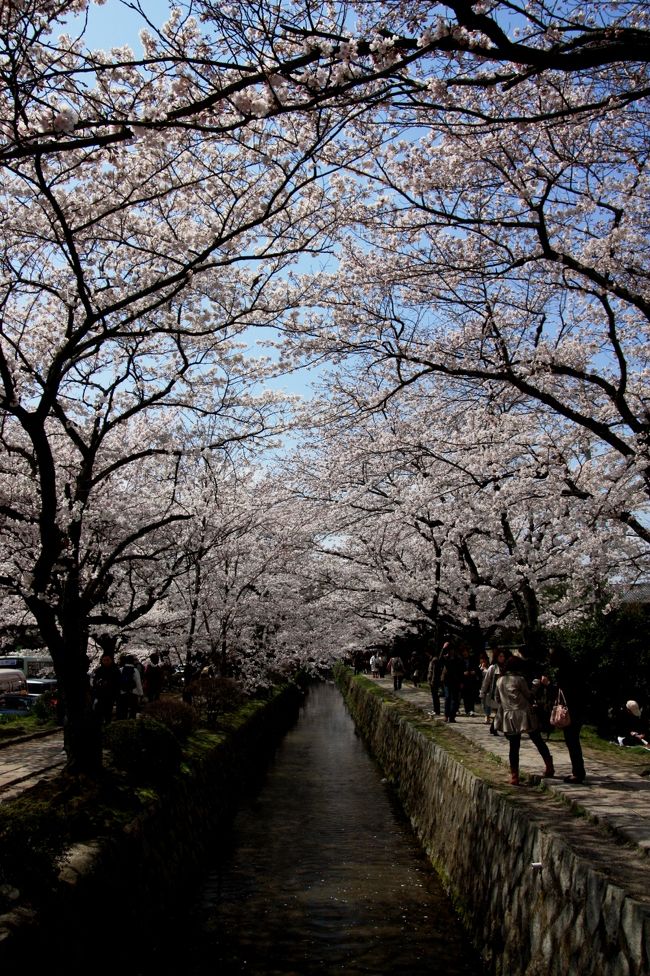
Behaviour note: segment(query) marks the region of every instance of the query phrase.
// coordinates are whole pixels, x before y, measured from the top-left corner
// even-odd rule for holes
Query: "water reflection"
[[[222,860],[211,871],[193,921],[200,931],[189,936],[183,969],[186,973],[253,974],[260,976],[307,976],[318,973],[429,975],[438,971],[449,976],[481,972],[477,958],[470,954],[460,926],[435,876],[357,735],[342,698],[333,685],[321,685],[311,690],[298,723],[279,747],[260,793],[237,814]]]

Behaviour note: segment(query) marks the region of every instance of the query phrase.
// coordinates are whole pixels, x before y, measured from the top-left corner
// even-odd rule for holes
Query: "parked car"
[[[27,690],[30,696],[39,696],[47,692],[55,692],[57,689],[57,680],[54,678],[27,678]]]
[[[32,701],[29,696],[11,693],[0,694],[0,715],[17,716],[29,713],[32,705]]]

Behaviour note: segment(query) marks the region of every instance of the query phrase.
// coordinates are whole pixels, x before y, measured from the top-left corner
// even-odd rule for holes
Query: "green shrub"
[[[25,797],[0,805],[0,885],[12,886],[29,895],[43,893],[54,885],[58,863],[64,854],[68,841],[67,819],[63,810],[52,808],[49,803]]]
[[[172,699],[161,699],[146,706],[146,715],[164,725],[171,730],[178,740],[183,741],[191,734],[195,725],[195,712],[189,704]]]
[[[181,759],[181,747],[177,738],[167,726],[147,715],[137,718],[115,721],[105,728],[104,744],[110,750],[115,767],[126,773],[131,780],[139,782],[158,782],[172,775],[179,767]]]
[[[202,675],[189,685],[188,692],[191,697],[192,705],[202,722],[209,728],[214,728],[218,723],[219,717],[225,713],[236,710],[247,697],[237,682],[228,678]]]
[[[31,711],[39,723],[45,724],[56,719],[56,712],[58,700],[57,693],[52,691],[46,691],[35,700],[33,705]]]

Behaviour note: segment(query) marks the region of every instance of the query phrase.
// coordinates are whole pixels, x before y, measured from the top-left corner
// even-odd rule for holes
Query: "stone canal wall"
[[[336,677],[358,730],[392,786],[486,965],[487,972],[499,976],[650,976],[650,905],[647,888],[648,862],[639,851],[623,845],[542,787],[511,788],[504,767],[486,752],[481,755],[449,727],[428,721],[422,711],[385,693],[370,681],[341,668]]]

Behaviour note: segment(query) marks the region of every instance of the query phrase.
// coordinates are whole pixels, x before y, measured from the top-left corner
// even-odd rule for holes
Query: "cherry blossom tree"
[[[548,0],[531,4],[498,0],[433,3],[398,0],[343,2],[289,0],[251,4],[243,0],[217,4],[210,0],[179,2],[164,25],[153,23],[138,2],[127,6],[141,12],[144,29],[141,58],[126,45],[110,53],[88,50],[68,20],[73,12],[83,19],[89,0],[28,0],[2,8],[4,104],[2,110],[3,159],[15,160],[36,154],[66,154],[70,149],[115,146],[141,132],[195,128],[211,134],[229,133],[255,119],[309,112],[327,106],[389,105],[399,111],[423,104],[441,109],[463,126],[471,122],[547,121],[596,109],[608,111],[613,101],[624,104],[646,97],[648,83],[636,67],[649,61],[647,8],[643,2],[592,2],[588,8],[574,0]],[[547,76],[581,78],[569,97],[561,90],[547,105],[526,107],[512,103],[512,93]],[[60,40],[54,29],[69,27]],[[587,91],[581,92],[582,79],[588,79]]]
[[[185,569],[175,577],[166,598],[160,606],[165,641],[173,644],[181,662],[209,667],[215,675],[232,676],[255,689],[293,671],[330,663],[353,638],[352,617],[341,614],[339,595],[341,591],[314,545],[314,533],[322,526],[317,506],[295,496],[275,471],[245,464],[215,463],[209,458],[198,458],[194,478],[186,478],[183,493],[186,507],[195,509],[195,517],[178,552]],[[159,623],[144,620],[144,627],[152,630],[152,640],[160,643]],[[143,631],[137,623],[133,629],[136,636]]]
[[[506,2],[211,3],[200,0],[174,8],[164,26],[145,20],[141,56],[126,45],[108,52],[88,50],[82,25],[87,1],[27,0],[0,8],[0,126],[2,270],[0,281],[1,586],[12,608],[24,605],[52,652],[68,703],[71,765],[84,766],[84,665],[88,638],[113,643],[125,629],[170,619],[185,599],[191,623],[182,640],[231,644],[242,661],[291,657],[291,643],[344,642],[408,611],[418,619],[472,620],[483,629],[514,614],[532,632],[551,605],[549,586],[561,584],[568,608],[573,598],[557,562],[563,545],[593,574],[596,557],[570,540],[616,539],[608,551],[637,561],[636,540],[650,541],[644,511],[649,489],[647,376],[647,11],[642,3]],[[203,497],[196,467],[264,438],[278,427],[277,403],[258,383],[276,371],[330,358],[339,365],[330,396],[350,424],[415,396],[441,412],[435,443],[458,439],[454,451],[410,452],[400,445],[411,423],[410,409],[393,417],[385,469],[352,500],[342,472],[303,488],[297,477],[293,503],[271,491],[275,523],[262,516],[264,488],[241,475],[237,493]],[[493,425],[495,445],[460,438],[459,411],[469,401],[476,427]],[[281,335],[269,362],[251,362],[252,330],[263,326]],[[517,449],[509,452],[505,417],[516,417]],[[446,485],[447,506],[426,491],[435,479]],[[336,622],[337,601],[345,600],[353,625]],[[381,511],[365,511],[380,486],[386,493]],[[365,451],[372,434],[362,422],[358,435]],[[213,591],[204,585],[209,570],[219,579]]]
[[[604,516],[618,518],[646,543],[650,540],[647,519],[650,479],[648,398],[647,121],[640,103],[544,124],[457,126],[432,104],[405,111],[402,132],[360,170],[356,184],[334,178],[333,187],[354,217],[336,273],[320,279],[321,294],[297,328],[297,352],[350,358],[351,382],[340,371],[337,384],[348,384],[351,405],[355,402],[354,372],[371,370],[376,381],[375,408],[416,383],[423,395],[435,395],[437,377],[472,385],[475,397],[498,401],[504,386],[582,432],[585,446],[602,456],[606,482],[576,485],[571,458],[558,453],[552,463],[566,466],[564,486],[602,506]],[[511,107],[544,109],[560,91],[570,99],[576,79],[545,78],[511,92]]]
[[[596,507],[564,489],[564,468],[551,469],[547,459],[557,451],[559,434],[539,410],[533,415],[521,397],[487,405],[440,384],[437,399],[414,392],[386,404],[381,414],[371,410],[362,421],[324,403],[324,416],[329,418],[329,437],[321,436],[294,475],[297,492],[317,500],[322,510],[324,549],[335,562],[355,566],[357,587],[362,577],[377,614],[391,615],[404,626],[428,630],[433,634],[456,633],[480,649],[488,636],[504,628],[514,628],[532,652],[538,647],[542,627],[575,620],[599,599],[613,576],[632,579],[645,568],[644,547],[618,521],[605,519]],[[579,444],[571,428],[562,432],[564,452],[578,458]],[[356,404],[373,396],[358,383]],[[342,589],[350,574],[338,573]]]
[[[336,137],[340,123],[322,115],[274,129],[253,122],[223,140],[184,128],[165,135],[143,130],[117,145],[71,146],[63,153],[39,152],[5,160],[1,202],[3,243],[0,288],[0,397],[2,452],[3,569],[0,583],[9,597],[23,601],[53,657],[67,707],[67,742],[71,768],[87,765],[86,651],[89,634],[110,642],[117,631],[152,610],[180,569],[173,542],[175,530],[192,517],[181,501],[186,453],[217,452],[267,436],[278,426],[276,396],[258,386],[274,366],[252,358],[250,328],[273,326],[295,299],[289,287],[268,287],[304,251],[319,252],[336,217],[329,205],[313,155]],[[48,118],[48,101],[31,72],[53,55],[48,32],[62,5],[36,3],[2,8],[6,44],[4,66],[12,73],[12,127],[31,123],[37,103]],[[149,107],[165,103],[165,78],[144,78],[134,70],[112,80],[111,92],[138,99],[144,86]],[[72,50],[69,59],[56,47],[56,73],[76,87],[83,67]],[[146,563],[165,563],[154,587]],[[54,126],[62,133],[67,129],[54,109]]]

